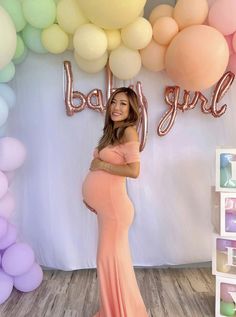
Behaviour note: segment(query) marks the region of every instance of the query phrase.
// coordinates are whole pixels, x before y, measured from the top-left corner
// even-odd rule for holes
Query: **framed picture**
[[[227,192],[236,192],[236,149],[230,148],[225,148],[223,149],[216,149],[216,191]]]

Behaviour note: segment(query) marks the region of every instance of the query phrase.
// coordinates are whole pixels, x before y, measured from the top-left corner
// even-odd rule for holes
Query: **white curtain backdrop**
[[[66,115],[63,97],[63,60],[72,61],[74,80],[74,88],[86,93],[95,88],[103,89],[105,94],[105,71],[92,76],[79,70],[75,63],[71,51],[58,56],[48,54],[43,56],[31,53],[23,63],[17,67],[16,75],[11,84],[17,94],[17,104],[10,114],[8,122],[7,135],[18,138],[25,144],[28,154],[25,163],[17,172],[11,186],[17,205],[13,220],[17,225],[22,239],[30,244],[36,253],[37,261],[45,267],[71,270],[96,267],[96,254],[98,235],[96,215],[89,211],[82,202],[81,189],[82,182],[88,171],[93,151],[102,133],[104,118],[100,113],[87,109],[71,117]],[[220,104],[227,103],[228,109],[222,117],[216,119],[201,112],[199,104],[193,111],[178,113],[176,121],[170,133],[163,137],[159,137],[156,132],[158,123],[167,108],[163,97],[164,87],[172,84],[164,72],[153,73],[143,69],[139,75],[130,82],[115,81],[117,86],[133,84],[140,79],[148,104],[149,131],[146,146],[141,155],[141,173],[138,179],[127,179],[127,190],[135,208],[135,217],[129,233],[131,251],[134,266],[149,266],[174,265],[210,261],[211,257],[213,228],[211,222],[211,188],[215,183],[215,150],[217,146],[236,147],[236,109],[235,105],[236,97],[235,82]],[[203,93],[210,98],[212,88]]]

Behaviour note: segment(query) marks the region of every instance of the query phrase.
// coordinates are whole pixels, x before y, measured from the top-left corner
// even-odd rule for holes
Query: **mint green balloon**
[[[25,47],[24,43],[22,39],[18,34],[17,36],[17,44],[15,54],[13,58],[13,63],[14,61],[14,59],[18,59],[24,52],[24,47]]]
[[[54,1],[55,0],[23,0],[22,5],[23,11],[25,18],[29,24],[36,28],[42,29],[45,28],[49,27],[50,25],[54,23],[56,16],[56,5]]]
[[[41,36],[42,30],[35,28],[28,24],[27,24],[25,28],[23,30],[21,34],[22,34],[22,37],[25,44],[29,49],[36,53],[40,53],[40,54],[49,52],[43,47],[41,40]]]
[[[0,70],[0,83],[10,82],[9,81],[14,77],[15,73],[15,67],[13,63],[14,62],[10,62],[10,63],[5,66],[5,67]]]
[[[226,316],[235,316],[235,304],[233,303],[229,303],[221,301],[220,306],[220,311],[221,315]]]
[[[26,21],[23,14],[21,3],[19,0],[0,0],[0,4],[8,13],[12,19],[13,22],[16,28],[17,33],[18,32],[22,30],[25,26],[26,25]]]
[[[232,180],[231,165],[232,164],[230,164],[225,167],[220,169],[220,186],[226,188],[236,188],[236,181]]]
[[[13,61],[15,65],[17,65],[23,62],[26,58],[28,54],[28,50],[26,46],[24,46],[24,50],[22,55],[17,58],[15,58],[11,61]]]

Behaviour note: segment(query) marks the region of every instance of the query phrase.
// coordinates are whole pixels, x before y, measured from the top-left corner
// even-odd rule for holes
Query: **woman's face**
[[[124,92],[120,92],[116,94],[111,102],[110,109],[110,116],[111,120],[116,122],[125,120],[128,117],[129,113],[130,104],[129,106],[129,100],[127,96]]]

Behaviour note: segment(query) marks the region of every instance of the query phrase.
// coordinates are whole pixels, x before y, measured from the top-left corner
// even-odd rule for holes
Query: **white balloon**
[[[0,95],[0,127],[4,125],[7,120],[8,116],[8,114],[9,110],[6,102]]]

